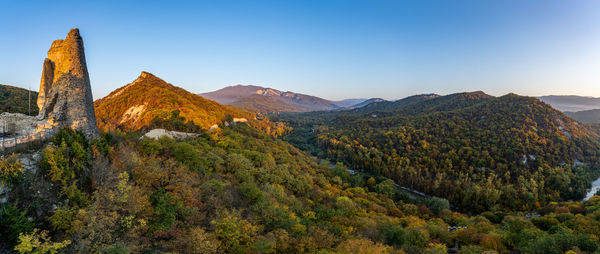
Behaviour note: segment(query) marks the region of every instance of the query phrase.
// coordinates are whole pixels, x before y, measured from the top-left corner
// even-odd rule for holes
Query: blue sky
[[[38,90],[43,60],[53,40],[65,37],[70,27],[79,27],[84,40],[88,66],[95,99],[106,96],[109,92],[134,80],[141,71],[149,71],[171,83],[196,93],[212,91],[229,85],[252,84],[311,94],[330,99],[361,97],[379,97],[394,99],[421,93],[449,93],[480,90],[493,95],[501,95],[512,92],[524,95],[571,94],[600,97],[600,1],[474,0],[357,1],[351,0],[213,1],[36,1],[0,0],[0,83]]]

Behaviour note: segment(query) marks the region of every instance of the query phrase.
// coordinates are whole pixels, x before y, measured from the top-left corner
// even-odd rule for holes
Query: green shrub
[[[14,154],[0,159],[0,186],[6,186],[11,187],[20,177],[23,172],[23,166],[21,162],[17,160],[17,156]]]
[[[153,231],[159,230],[163,230],[167,231],[171,229],[174,224],[176,220],[178,211],[181,209],[182,205],[176,201],[174,197],[163,189],[162,188],[150,195],[150,200],[154,208],[154,213],[152,217],[152,221],[150,223],[150,230]]]
[[[32,232],[34,227],[34,223],[28,219],[25,211],[21,211],[16,205],[12,204],[0,204],[0,239],[9,243],[13,245],[17,244],[17,239],[20,233],[28,233]]]
[[[77,210],[76,208],[60,207],[55,210],[53,215],[49,217],[50,224],[54,230],[70,232],[73,228],[73,224],[76,218]]]
[[[542,230],[546,231],[550,229],[550,228],[559,224],[560,222],[556,219],[553,217],[546,215],[546,216],[536,218],[536,217],[530,219],[532,220],[530,220],[534,225]]]
[[[426,199],[425,203],[428,208],[437,215],[443,210],[448,209],[450,209],[450,206],[449,201],[443,198],[433,197],[431,198]]]

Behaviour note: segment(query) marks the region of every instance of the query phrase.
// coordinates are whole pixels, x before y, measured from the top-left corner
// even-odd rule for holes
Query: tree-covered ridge
[[[140,77],[130,84],[116,90],[104,98],[95,101],[95,109],[98,125],[100,129],[110,130],[119,129],[126,131],[138,130],[149,126],[157,119],[169,120],[176,111],[178,117],[182,117],[186,121],[203,129],[207,129],[215,124],[222,125],[225,121],[232,122],[234,118],[245,118],[250,125],[264,130],[270,133],[277,133],[281,134],[284,130],[284,126],[272,123],[267,120],[257,120],[256,114],[232,108],[204,98],[172,85],[149,73],[143,72]]]
[[[37,171],[24,171],[6,178],[10,187],[14,189],[7,205],[0,206],[0,227],[3,231],[1,244],[16,246],[14,250],[41,249],[32,240],[48,234],[67,252],[113,252],[250,253],[276,253],[331,251],[346,253],[358,250],[394,253],[402,248],[421,250],[446,246],[432,239],[439,237],[428,232],[447,230],[447,224],[440,220],[425,223],[433,214],[425,207],[392,200],[395,194],[385,183],[350,176],[341,165],[331,171],[327,164],[320,164],[289,144],[242,124],[229,129],[181,142],[166,138],[158,141],[106,134],[101,138],[90,143],[81,134],[63,130],[44,151]],[[8,158],[0,164],[21,167],[14,159]],[[25,195],[32,189],[45,190],[33,195]],[[6,167],[2,166],[2,172],[14,172]],[[436,244],[431,246],[427,243],[431,240]],[[413,226],[403,229],[404,224]],[[33,228],[42,228],[41,233]]]
[[[446,198],[452,203],[468,211],[484,211],[497,209],[530,210],[554,200],[581,199],[592,178],[598,175],[597,164],[600,158],[600,145],[597,132],[571,119],[534,98],[517,96],[512,94],[496,98],[478,93],[472,94],[467,93],[439,97],[384,110],[358,111],[343,114],[321,113],[282,116],[295,130],[288,140],[327,157],[344,161],[359,169],[378,173],[393,179],[401,185]],[[305,143],[313,143],[316,147],[307,147]]]
[[[449,111],[474,105],[485,101],[494,97],[479,91],[475,92],[469,92],[453,94],[445,96],[441,96],[434,94],[429,94],[415,95],[392,102],[376,103],[373,105],[356,110],[354,113],[381,113],[383,114],[392,112],[395,114],[411,115],[426,114],[432,112],[436,112]]]
[[[358,174],[352,175],[340,164],[331,168],[328,163],[320,164],[289,144],[242,124],[214,133],[205,133],[200,137],[179,142],[166,138],[159,140],[141,139],[134,135],[105,134],[100,138],[90,142],[80,133],[64,130],[43,151],[37,171],[23,170],[23,165],[12,156],[0,159],[0,175],[5,184],[13,189],[7,203],[0,205],[0,249],[11,249],[22,253],[59,251],[69,253],[366,253],[445,253],[455,247],[461,253],[506,252],[537,253],[562,253],[571,250],[577,253],[594,253],[598,248],[600,233],[600,200],[596,197],[587,202],[554,202],[537,209],[535,214],[488,212],[475,216],[469,216],[448,210],[448,202],[438,198],[413,201],[400,193],[389,179]]]
[[[3,112],[29,114],[29,90],[17,87],[5,85],[0,85],[0,113]],[[38,93],[34,91],[31,91],[31,115],[37,115],[38,111],[37,103],[37,97]]]

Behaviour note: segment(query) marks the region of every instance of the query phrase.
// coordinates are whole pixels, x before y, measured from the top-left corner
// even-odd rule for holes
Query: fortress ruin
[[[70,128],[81,131],[89,138],[94,138],[98,136],[90,82],[86,64],[83,42],[78,29],[71,29],[67,36],[64,40],[54,40],[48,52],[48,56],[44,61],[39,93],[37,104],[40,110],[38,116],[29,116],[24,114],[7,112],[0,114],[0,129],[2,136],[0,142],[0,148],[5,148],[32,141],[52,137],[59,128]]]

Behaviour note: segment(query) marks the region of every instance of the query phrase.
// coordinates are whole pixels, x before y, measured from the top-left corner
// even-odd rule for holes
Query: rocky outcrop
[[[83,42],[78,29],[71,29],[65,40],[55,40],[52,45],[44,62],[37,104],[40,109],[38,120],[42,120],[46,119],[49,124],[55,127],[63,127],[70,128],[82,131],[89,138],[93,138],[98,136],[98,131],[96,124],[90,81],[85,58]]]
[[[200,136],[200,134],[194,133],[190,133],[174,131],[171,131],[163,129],[153,129],[146,133],[143,137],[144,137],[157,140],[163,137],[166,137],[178,140],[180,140],[188,138],[194,138]]]

